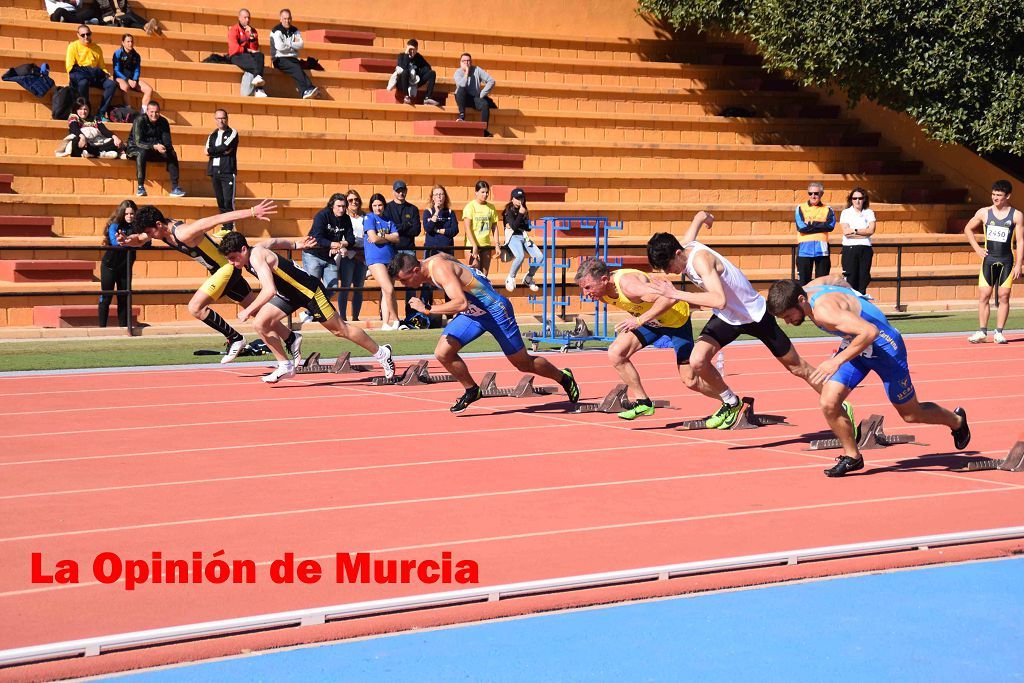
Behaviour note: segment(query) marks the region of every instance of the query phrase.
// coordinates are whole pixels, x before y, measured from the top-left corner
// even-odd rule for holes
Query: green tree
[[[943,142],[962,144],[982,152],[1024,153],[1024,36],[1024,0],[833,0],[824,4],[792,0],[639,0],[640,9],[680,28],[717,29],[749,36],[760,50],[768,69],[784,71],[808,85],[835,87],[847,92],[852,103],[863,97],[913,117],[930,136]]]

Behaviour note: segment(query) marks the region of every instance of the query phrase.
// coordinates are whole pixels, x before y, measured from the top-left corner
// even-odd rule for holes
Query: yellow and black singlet
[[[645,302],[635,303],[628,299],[622,292],[619,282],[622,276],[629,274],[639,274],[646,278],[647,274],[635,269],[619,269],[612,273],[611,279],[615,286],[618,293],[618,298],[602,297],[602,301],[621,309],[636,317],[640,316],[652,308],[653,302]],[[660,315],[654,320],[648,322],[645,326],[654,327],[681,328],[686,324],[690,316],[689,306],[686,302],[678,301],[669,309]]]
[[[208,235],[204,234],[197,245],[193,248],[184,244],[176,236],[176,229],[180,223],[174,225],[171,230],[174,242],[167,242],[168,246],[192,259],[213,274],[228,262],[225,256],[219,252],[217,243],[212,240]]]

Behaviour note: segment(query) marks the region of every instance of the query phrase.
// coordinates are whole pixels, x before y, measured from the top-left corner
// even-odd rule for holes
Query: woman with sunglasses
[[[873,249],[871,245],[871,236],[875,233],[876,221],[874,213],[869,207],[870,202],[867,190],[856,186],[847,196],[847,206],[840,215],[839,226],[842,232],[842,244],[841,263],[844,276],[854,290],[864,295],[870,282],[870,272],[873,256]]]
[[[381,310],[382,330],[398,330],[397,306],[393,281],[388,273],[388,267],[396,252],[396,245],[401,237],[394,222],[383,217],[386,201],[382,194],[376,193],[370,197],[371,213],[366,216],[363,223],[364,235],[364,252],[368,270],[381,287]]]
[[[341,320],[347,320],[346,311],[349,293],[347,288],[354,288],[352,295],[352,321],[358,321],[363,300],[362,286],[364,286],[367,273],[367,267],[364,255],[363,243],[364,239],[364,214],[361,197],[355,189],[349,189],[346,193],[346,214],[352,227],[353,240],[350,247],[340,250],[338,254],[339,282],[342,288],[338,297]]]
[[[422,222],[425,234],[425,245],[424,259],[439,253],[454,255],[454,239],[460,230],[457,215],[450,209],[450,200],[445,187],[440,185],[436,185],[432,188],[430,206],[422,212]],[[432,303],[434,287],[428,282],[421,287],[420,297],[429,311]]]

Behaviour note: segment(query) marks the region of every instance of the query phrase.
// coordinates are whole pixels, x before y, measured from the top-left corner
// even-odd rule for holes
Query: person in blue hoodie
[[[152,97],[153,89],[149,84],[140,79],[141,71],[141,57],[139,53],[134,47],[134,37],[128,33],[124,33],[121,39],[121,46],[113,54],[113,70],[116,83],[123,93],[125,105],[130,107],[128,93],[134,91],[143,93],[140,111],[144,112]]]

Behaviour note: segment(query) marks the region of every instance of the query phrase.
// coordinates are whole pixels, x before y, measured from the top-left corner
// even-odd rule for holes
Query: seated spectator
[[[298,55],[304,44],[301,34],[297,28],[291,23],[292,18],[290,10],[284,9],[279,13],[280,23],[274,27],[271,33],[271,49],[272,63],[275,68],[291,76],[295,83],[298,92],[303,99],[314,97],[319,92],[306,73],[302,68]]]
[[[134,233],[132,225],[137,207],[132,200],[124,200],[110,216],[103,238],[103,246],[109,247],[102,258],[100,269],[101,289],[105,291],[117,290],[117,307],[118,323],[120,327],[127,327],[129,311],[127,292],[129,288],[130,272],[134,260],[132,250],[121,245],[121,239]],[[109,309],[113,296],[109,294],[101,294],[99,298],[98,311],[99,327],[108,327]],[[149,237],[142,233],[139,239],[147,242]]]
[[[102,49],[92,43],[92,30],[87,24],[81,24],[78,28],[78,40],[71,42],[66,50],[66,69],[69,75],[69,83],[78,92],[78,96],[88,101],[90,85],[103,89],[103,98],[98,111],[98,118],[102,121],[109,121],[107,115],[113,95],[118,87],[103,68],[104,62]]]
[[[137,168],[137,196],[146,196],[145,183],[147,160],[161,160],[165,162],[173,187],[170,196],[178,197],[185,196],[185,192],[179,187],[179,172],[178,159],[172,144],[169,123],[160,113],[159,102],[151,101],[148,105],[144,116],[139,116],[134,120],[128,143],[128,157],[136,160]]]
[[[152,35],[158,28],[156,20],[147,20],[133,11],[129,5],[129,0],[94,0],[101,21],[108,25],[127,28],[144,29],[148,35]]]
[[[346,193],[346,213],[352,226],[353,242],[350,248],[340,253],[338,258],[340,287],[344,288],[339,293],[339,311],[343,320],[347,320],[346,311],[348,300],[348,292],[346,288],[354,288],[352,295],[352,321],[358,321],[363,300],[363,293],[361,289],[365,283],[367,271],[363,245],[364,239],[364,230],[363,226],[365,215],[362,209],[362,198],[356,190],[350,188]]]
[[[141,68],[141,58],[139,52],[134,49],[134,37],[127,33],[122,35],[121,45],[113,55],[112,66],[116,82],[124,94],[124,105],[131,107],[127,93],[134,91],[142,93],[140,112],[144,113],[152,97],[153,90],[151,86],[140,78]]]
[[[268,97],[263,87],[266,83],[263,77],[265,65],[265,57],[259,47],[257,31],[250,26],[250,12],[246,9],[241,9],[238,15],[238,22],[228,29],[228,54],[231,62],[248,75],[249,87],[245,85],[246,77],[243,77],[243,96]]]
[[[496,106],[488,95],[495,85],[494,79],[482,69],[473,65],[471,54],[463,53],[460,59],[460,67],[454,72],[453,79],[456,85],[455,97],[459,112],[458,121],[464,121],[466,108],[471,107],[481,112],[481,119],[485,126],[484,136],[489,137],[493,134],[485,127],[489,125],[490,108]]]
[[[423,229],[425,233],[425,245],[424,259],[439,253],[454,255],[454,239],[460,230],[457,216],[450,208],[450,201],[445,188],[440,185],[435,185],[431,192],[430,206],[423,211],[422,219]],[[420,297],[427,309],[431,308],[434,287],[429,283],[425,283],[421,289]]]
[[[531,226],[524,189],[517,188],[512,191],[510,200],[503,209],[503,220],[505,231],[505,243],[514,256],[505,285],[507,291],[514,291],[516,287],[516,276],[527,255],[531,258],[528,271],[522,284],[534,292],[540,290],[533,277],[543,261],[543,253],[534,243],[530,237]]]
[[[52,22],[76,23],[81,24],[98,24],[99,20],[93,6],[89,4],[87,0],[44,0],[46,12]]]
[[[466,246],[471,248],[469,265],[478,269],[486,276],[489,272],[493,248],[492,236],[496,228],[498,220],[498,214],[494,206],[488,200],[490,189],[489,182],[480,179],[475,186],[475,196],[464,208],[462,216],[466,233]]]
[[[66,145],[56,151],[58,156],[116,158],[123,155],[122,141],[102,123],[91,116],[91,107],[87,100],[78,97],[68,121],[68,134],[65,139]]]
[[[406,50],[398,55],[396,68],[389,81],[387,89],[392,91],[397,87],[399,92],[403,94],[405,104],[412,104],[417,95],[419,86],[423,85],[426,89],[423,103],[427,105],[439,106],[440,102],[432,98],[436,80],[436,73],[422,55],[418,53],[418,40],[409,38],[406,45]]]
[[[396,251],[395,246],[401,238],[396,225],[385,216],[385,200],[383,194],[375,193],[370,197],[371,213],[366,216],[363,223],[364,235],[364,252],[368,270],[381,287],[381,317],[383,330],[397,330],[399,325],[394,285],[388,273],[388,266]]]
[[[327,289],[337,288],[339,277],[338,256],[352,245],[354,241],[351,222],[346,212],[346,199],[344,194],[335,193],[329,199],[325,208],[315,215],[308,236],[316,240],[316,246],[303,250],[301,259],[303,271],[321,280]],[[300,319],[300,324],[312,320],[312,315],[307,312]]]

